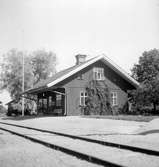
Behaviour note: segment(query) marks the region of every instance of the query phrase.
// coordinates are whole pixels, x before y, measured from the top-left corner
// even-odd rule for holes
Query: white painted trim
[[[139,84],[135,79],[134,79],[130,76],[122,69],[116,64],[106,56],[104,54],[102,55],[101,55],[91,60],[76,68],[76,69],[69,72],[63,76],[62,76],[54,81],[48,84],[47,83],[47,87],[49,87],[53,86],[58,83],[69,77],[74,74],[90,65],[98,61],[99,60],[103,60],[106,62],[104,63],[109,63],[114,69],[115,70],[119,71],[121,75],[122,74],[124,78],[125,76],[125,79],[130,81],[135,87],[140,85]]]
[[[84,90],[82,91],[80,91],[80,106],[86,106],[85,105],[85,102],[87,97],[89,96],[85,94],[87,94],[88,93]],[[83,100],[84,104],[83,105],[81,104],[81,100],[82,96],[84,99],[83,98],[84,102]],[[82,95],[81,97],[81,93],[83,93],[83,97]]]
[[[100,81],[105,80],[104,73],[104,68],[100,67],[94,67],[93,70],[93,79],[96,80]],[[97,78],[96,75],[95,74],[97,74]],[[99,76],[99,74],[100,74],[100,75]]]
[[[112,106],[117,106],[118,104],[118,92],[116,91],[111,91],[111,96]],[[116,100],[116,105],[115,102],[115,98]]]

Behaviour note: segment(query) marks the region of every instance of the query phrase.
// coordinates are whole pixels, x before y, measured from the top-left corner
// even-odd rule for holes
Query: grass
[[[81,117],[90,118],[105,119],[121,120],[132,121],[144,122],[148,122],[156,118],[159,118],[159,116],[149,116],[135,115],[109,115],[105,116],[93,115],[89,115],[87,116],[83,116]]]
[[[89,118],[104,119],[122,120],[131,121],[146,122],[148,122],[156,118],[159,118],[159,114],[158,116],[151,116],[135,115],[107,115],[103,116],[97,115],[84,115],[80,117],[85,118]],[[14,120],[18,121],[30,119],[35,119],[45,117],[56,117],[58,116],[48,115],[41,115],[23,116],[25,117],[19,116],[16,117],[12,116],[8,117],[3,115],[2,118],[4,120]]]

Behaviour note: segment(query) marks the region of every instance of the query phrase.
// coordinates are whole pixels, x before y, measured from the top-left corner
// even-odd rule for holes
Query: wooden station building
[[[100,81],[105,80],[110,90],[111,94],[111,105],[120,108],[127,102],[128,98],[127,90],[136,89],[139,85],[139,83],[131,77],[123,70],[117,65],[107,57],[105,55],[101,55],[88,60],[86,60],[86,55],[76,55],[76,64],[73,66],[57,73],[54,76],[47,79],[39,82],[35,87],[24,92],[30,94],[37,95],[38,99],[38,113],[43,113],[57,115],[80,115],[81,111],[80,106],[85,106],[85,100],[87,96],[87,93],[85,89],[89,81],[94,80]]]

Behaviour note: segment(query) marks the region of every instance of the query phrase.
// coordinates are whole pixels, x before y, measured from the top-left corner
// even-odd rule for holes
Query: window
[[[56,106],[62,106],[62,95],[58,94],[56,94]]]
[[[104,69],[103,68],[99,68],[95,67],[97,68],[93,68],[93,76],[94,80],[104,80],[105,79],[104,74]]]
[[[80,104],[81,106],[85,106],[86,105],[85,101],[86,103],[87,93],[88,92],[82,91],[80,93]]]
[[[111,92],[111,102],[112,106],[118,105],[117,96],[117,92]]]

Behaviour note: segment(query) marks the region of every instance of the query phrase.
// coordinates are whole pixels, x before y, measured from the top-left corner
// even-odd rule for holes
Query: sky
[[[155,48],[159,48],[159,0],[0,0],[0,56],[13,48],[16,48],[20,50],[32,51],[38,49],[43,49],[50,50],[56,53],[58,60],[57,71],[61,70],[75,64],[75,54],[87,54],[88,59],[101,54],[104,54],[129,73],[134,64],[138,62],[138,58],[142,55],[143,52]]]

